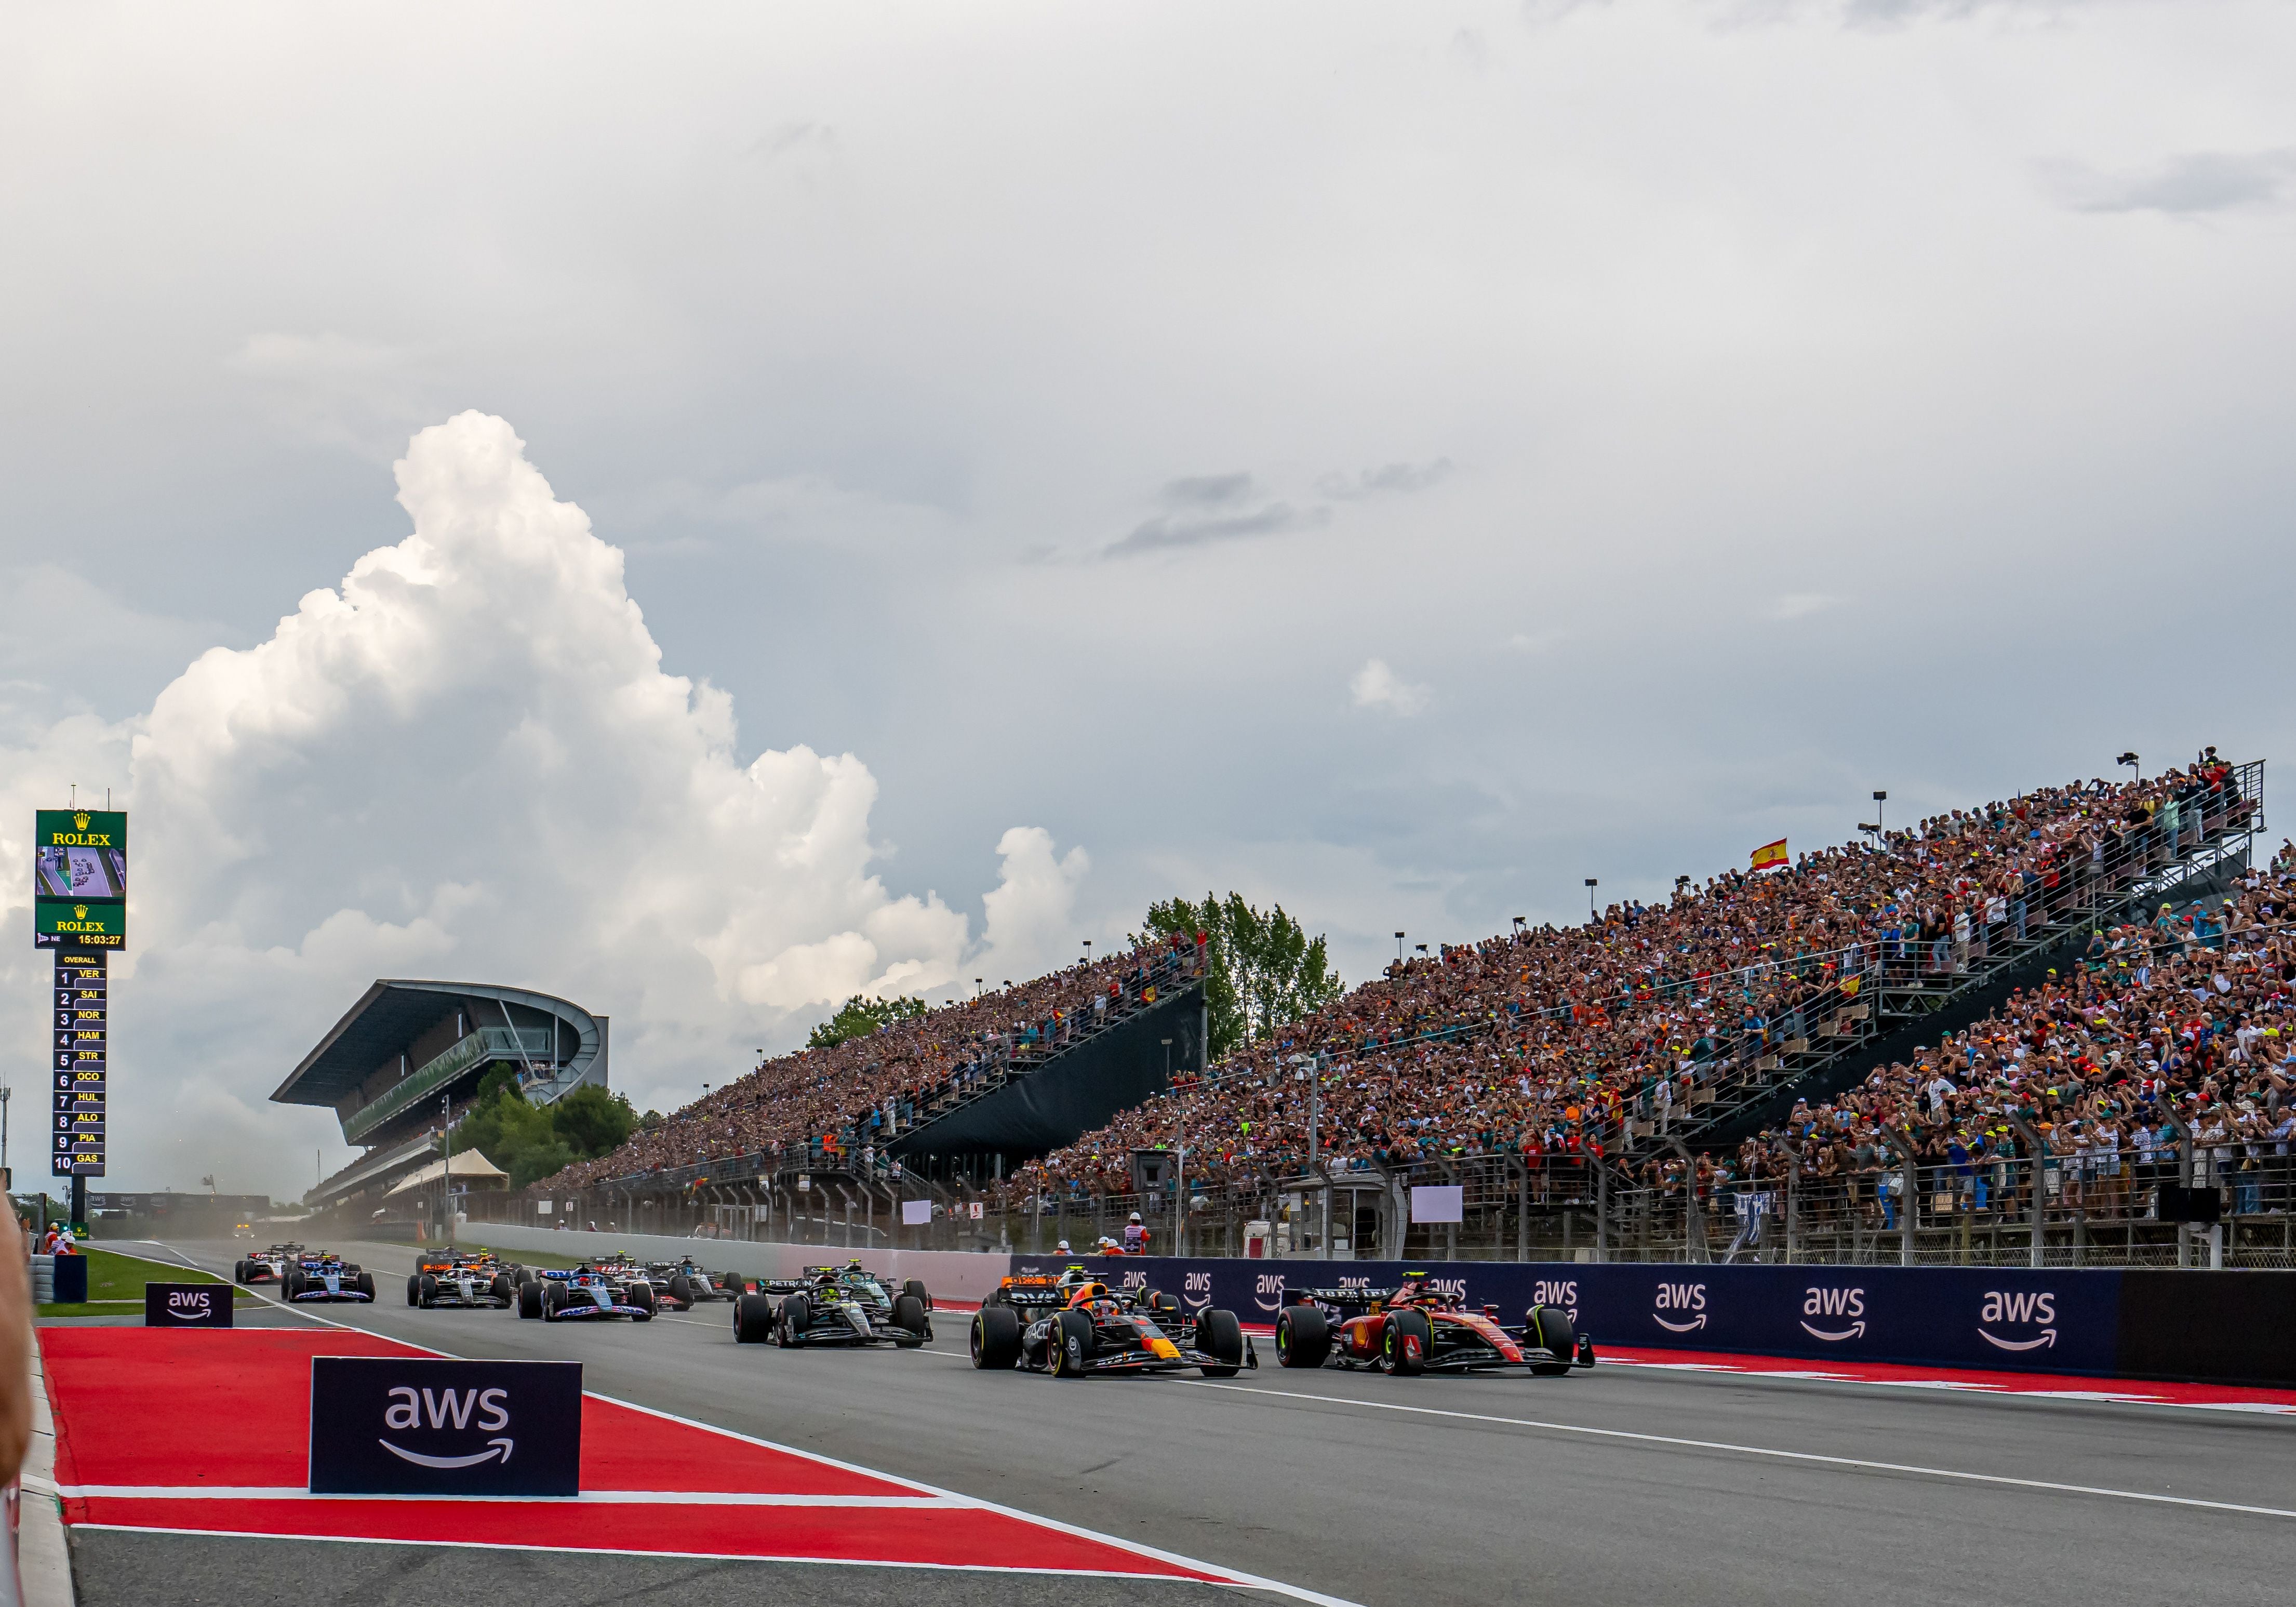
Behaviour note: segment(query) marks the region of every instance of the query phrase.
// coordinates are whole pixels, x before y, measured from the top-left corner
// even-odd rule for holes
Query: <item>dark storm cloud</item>
[[[1183,512],[1154,518],[1136,527],[1130,534],[1105,549],[1105,556],[1119,557],[1164,550],[1186,548],[1270,535],[1323,524],[1328,512],[1321,508],[1303,512],[1279,501],[1250,511],[1230,513]]]

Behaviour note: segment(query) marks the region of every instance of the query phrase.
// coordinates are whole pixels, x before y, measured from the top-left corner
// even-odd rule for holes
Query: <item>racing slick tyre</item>
[[[420,1306],[420,1286],[421,1279],[419,1275],[410,1275],[407,1280],[406,1294],[407,1303],[410,1308]]]
[[[978,1370],[1010,1369],[1020,1362],[1021,1327],[1017,1311],[1005,1305],[983,1305],[976,1314],[971,1328],[970,1350],[973,1365]]]
[[[1050,1344],[1051,1372],[1055,1377],[1078,1378],[1085,1376],[1096,1342],[1091,1317],[1081,1311],[1063,1310],[1058,1313]]]
[[[437,1278],[432,1275],[425,1273],[418,1275],[418,1299],[416,1303],[425,1308],[430,1308],[436,1300],[438,1291]]]
[[[234,1279],[235,1283],[245,1284],[249,1282],[248,1274],[248,1263],[243,1259],[236,1262],[234,1266]]]
[[[538,1319],[544,1316],[544,1285],[537,1282],[529,1280],[519,1286],[517,1308],[519,1316],[523,1319]]]
[[[658,1303],[655,1292],[651,1284],[639,1284],[630,1287],[627,1292],[629,1303],[639,1308],[639,1314],[634,1317],[634,1321],[650,1321],[656,1313]]]
[[[668,1283],[668,1293],[674,1300],[689,1306],[696,1303],[697,1298],[693,1284],[684,1274],[677,1274],[671,1276]]]
[[[489,1296],[506,1308],[512,1306],[515,1299],[515,1290],[511,1279],[506,1274],[497,1274],[491,1281],[489,1286]]]
[[[1239,1320],[1232,1311],[1210,1308],[1197,1314],[1195,1334],[1197,1349],[1218,1359],[1218,1365],[1204,1365],[1200,1370],[1202,1376],[1209,1378],[1234,1377],[1241,1369],[1245,1355],[1245,1341]]]
[[[930,1313],[934,1309],[933,1301],[922,1280],[912,1278],[905,1281],[900,1291],[903,1294],[912,1296],[920,1301],[924,1311]]]
[[[1325,1314],[1318,1308],[1306,1304],[1284,1307],[1279,1314],[1275,1333],[1278,1364],[1287,1368],[1310,1368],[1321,1366],[1331,1352],[1332,1337]]]
[[[1407,1308],[1390,1313],[1384,1325],[1382,1338],[1382,1357],[1390,1373],[1398,1376],[1415,1376],[1423,1372],[1431,1340],[1431,1328],[1425,1313]]]
[[[1552,1376],[1568,1373],[1578,1342],[1567,1312],[1551,1305],[1536,1305],[1527,1309],[1525,1320],[1525,1344],[1550,1350],[1558,1360],[1531,1360],[1529,1370],[1535,1375]]]
[[[779,1342],[785,1348],[800,1343],[800,1337],[811,1326],[812,1314],[810,1301],[804,1294],[791,1294],[783,1300],[780,1308],[778,1331]]]
[[[891,1320],[894,1325],[914,1336],[913,1340],[898,1341],[906,1345],[922,1345],[927,1336],[927,1319],[923,1305],[914,1296],[906,1292],[896,1297],[891,1306]]]
[[[555,1320],[557,1314],[567,1302],[568,1291],[563,1283],[551,1283],[543,1286],[543,1318],[546,1321]]]
[[[772,1331],[775,1315],[770,1300],[763,1295],[745,1294],[735,1300],[732,1315],[734,1337],[738,1344],[765,1343]]]
[[[377,1290],[373,1275],[363,1269],[357,1274],[355,1287],[371,1304],[376,1300]]]
[[[283,1300],[291,1301],[300,1293],[306,1281],[305,1275],[299,1267],[290,1267],[282,1277]]]

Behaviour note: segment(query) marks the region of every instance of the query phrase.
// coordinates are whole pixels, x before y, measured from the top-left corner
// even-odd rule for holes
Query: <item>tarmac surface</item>
[[[1263,1340],[1261,1369],[1226,1382],[1169,1377],[1077,1382],[971,1368],[962,1315],[942,1313],[936,1343],[918,1351],[811,1352],[734,1344],[726,1306],[637,1324],[542,1324],[495,1310],[413,1310],[398,1301],[414,1252],[400,1246],[340,1245],[383,1282],[381,1303],[326,1308],[327,1318],[460,1357],[580,1359],[589,1390],[1276,1582],[1286,1597],[1398,1607],[1439,1603],[1835,1603],[1843,1600],[2284,1602],[2296,1539],[2296,1419],[2178,1407],[1915,1390],[1802,1379],[1605,1365],[1561,1380],[1496,1375],[1417,1379],[1277,1369]],[[767,1594],[825,1603],[1197,1603],[1236,1591],[1187,1583],[75,1529],[74,1562],[83,1603],[398,1603],[751,1600]],[[226,1275],[242,1246],[193,1242],[174,1248],[191,1263]],[[305,1324],[285,1310],[242,1311],[241,1324]]]

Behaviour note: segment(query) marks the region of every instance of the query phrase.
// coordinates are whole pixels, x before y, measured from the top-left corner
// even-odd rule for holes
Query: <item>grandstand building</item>
[[[466,982],[385,979],[375,981],[288,1076],[270,1097],[276,1103],[326,1106],[336,1111],[345,1140],[365,1152],[306,1195],[307,1202],[322,1208],[377,1196],[434,1157],[443,1111],[468,1102],[488,1073],[499,1067],[513,1071],[529,1103],[551,1104],[586,1083],[605,1087],[608,1078],[608,1020],[561,998],[525,989]]]

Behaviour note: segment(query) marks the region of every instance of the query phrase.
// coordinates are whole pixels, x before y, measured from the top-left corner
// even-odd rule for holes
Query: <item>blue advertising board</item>
[[[1390,1288],[1408,1275],[1424,1275],[1472,1306],[1493,1305],[1511,1324],[1533,1303],[1560,1306],[1598,1347],[1738,1352],[1820,1359],[2100,1374],[2115,1372],[2119,1346],[2120,1273],[2103,1270],[1800,1266],[1275,1260],[1138,1257],[1063,1258],[1014,1256],[1013,1273],[1052,1272],[1079,1263],[1119,1288],[1155,1287],[1197,1309],[1214,1305],[1233,1310],[1247,1324],[1272,1324],[1285,1287]]]

